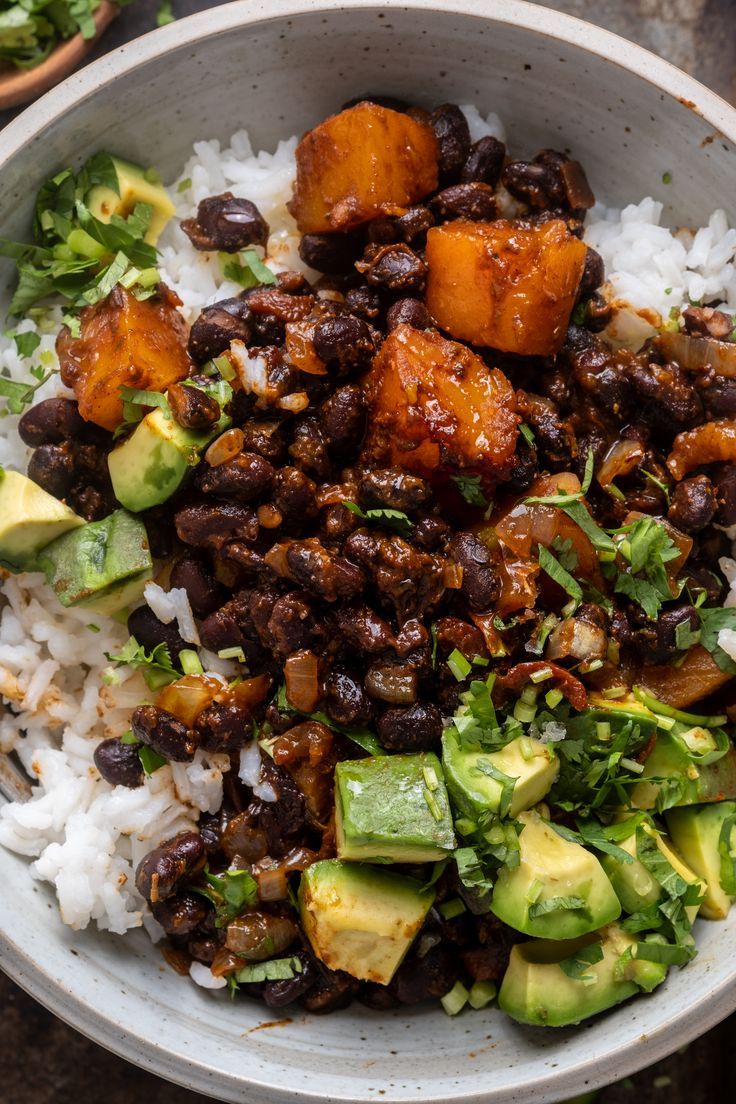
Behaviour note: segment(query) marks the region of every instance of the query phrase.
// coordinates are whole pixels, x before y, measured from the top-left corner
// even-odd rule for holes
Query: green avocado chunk
[[[455,805],[464,815],[474,819],[487,812],[515,817],[522,811],[535,805],[545,797],[559,774],[559,760],[552,746],[529,736],[517,737],[499,751],[487,752],[463,747],[457,734],[449,728],[442,737],[442,760],[448,789]]]
[[[107,615],[118,612],[141,598],[145,584],[152,576],[152,561],[145,527],[141,521],[124,510],[118,510],[99,521],[86,524],[60,537],[45,548],[39,558],[39,565],[63,606],[82,606]]]
[[[558,940],[575,939],[617,919],[621,912],[620,903],[598,859],[578,843],[563,838],[535,810],[519,814],[518,821],[523,825],[519,838],[519,863],[514,866],[505,865],[500,872],[493,891],[491,910],[510,927],[529,935]]]
[[[683,736],[659,730],[654,748],[644,763],[644,769],[639,782],[631,791],[631,803],[634,808],[649,810],[655,808],[663,786],[662,778],[676,787],[674,794],[668,798],[668,806],[675,807],[721,801],[725,799],[736,799],[736,749],[730,746],[724,755],[716,760],[703,763],[694,758],[696,752],[688,748]],[[684,731],[686,726],[679,725]]]
[[[666,815],[667,826],[673,840],[690,866],[706,883],[705,895],[700,907],[700,914],[707,919],[724,920],[736,898],[736,866],[733,855],[736,851],[736,801],[725,802],[669,810]]]
[[[452,817],[440,762],[433,752],[379,757],[339,762],[335,769],[336,820],[337,850],[340,859],[387,863],[398,862],[407,863],[430,862],[447,857],[455,847]]]
[[[126,509],[136,513],[165,502],[178,488],[188,471],[199,463],[202,451],[211,440],[230,425],[230,418],[223,414],[217,424],[207,431],[196,431],[185,429],[163,410],[156,408],[144,417],[129,438],[112,450],[108,457],[108,466],[115,496]]]
[[[338,860],[321,860],[308,867],[301,877],[299,899],[302,924],[316,955],[331,969],[344,971],[359,979],[387,985],[407,952],[434,901],[434,890],[398,873],[360,863],[345,863]]]
[[[668,966],[635,957],[635,950],[641,941],[627,934],[618,925],[612,924],[596,933],[572,941],[534,940],[513,946],[498,998],[499,1007],[518,1022],[537,1026],[560,1027],[578,1023],[627,999],[640,991],[650,992],[665,979]]]
[[[631,863],[609,854],[602,856],[601,862],[621,903],[623,909],[628,913],[636,913],[661,900],[665,895],[662,887],[638,856],[637,843],[637,833],[633,832],[628,838],[618,842],[617,846],[631,856]],[[660,854],[674,871],[690,884],[697,884],[703,893],[704,887],[697,874],[675,850],[669,840],[651,824],[644,822],[640,828],[654,841]],[[694,922],[699,907],[696,903],[685,908],[690,924]]]
[[[137,204],[146,204],[152,207],[153,211],[145,241],[154,246],[166,224],[175,213],[175,207],[162,184],[158,184],[146,178],[146,171],[141,166],[113,157],[112,160],[118,177],[118,192],[103,185],[96,185],[86,194],[86,204],[92,215],[103,223],[108,223],[114,214],[125,218],[131,213]]]
[[[15,471],[0,469],[0,565],[13,573],[35,569],[38,554],[43,548],[65,532],[85,524],[83,519],[24,475]]]

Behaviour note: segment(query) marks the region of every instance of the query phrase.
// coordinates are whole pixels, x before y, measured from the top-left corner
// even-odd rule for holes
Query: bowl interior
[[[736,134],[734,113],[689,79],[629,44],[559,14],[522,3],[487,0],[422,5],[312,4],[270,0],[268,18],[259,19],[246,0],[180,22],[119,50],[65,83],[5,130],[1,159],[0,224],[5,238],[27,235],[34,189],[51,173],[103,147],[159,168],[170,180],[198,138],[227,138],[236,128],[248,127],[255,147],[273,148],[278,138],[303,131],[357,93],[385,92],[429,106],[444,101],[471,102],[502,117],[517,156],[549,146],[572,151],[584,163],[597,195],[614,206],[652,194],[666,202],[665,219],[678,224],[700,223],[719,205],[736,221],[736,199],[729,187],[736,146],[722,131]],[[125,940],[63,929],[47,887],[31,882],[25,861],[0,851],[0,939],[5,967],[35,995],[83,1031],[132,1060],[217,1098],[263,1104],[298,1094],[328,1100],[447,1101],[474,1096],[491,1101],[556,1100],[623,1075],[686,1043],[736,1006],[736,973],[726,950],[736,935],[736,915],[725,924],[701,924],[699,958],[683,972],[674,973],[662,989],[576,1030],[542,1032],[519,1028],[493,1009],[450,1020],[437,1008],[379,1014],[358,1008],[322,1020],[295,1013],[274,1026],[261,1006],[201,991],[173,974],[141,933]],[[0,298],[7,305],[12,277],[11,265],[1,263]]]

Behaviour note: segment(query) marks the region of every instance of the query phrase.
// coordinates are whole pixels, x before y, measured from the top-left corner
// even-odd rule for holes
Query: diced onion
[[[288,898],[288,884],[286,871],[282,868],[278,868],[264,870],[256,875],[258,886],[258,894],[261,901],[282,900]]]
[[[200,640],[188,596],[184,588],[173,588],[167,592],[155,582],[147,582],[144,589],[144,598],[149,607],[158,619],[164,624],[168,624],[177,619],[180,636],[188,643],[200,644]]]
[[[680,332],[674,333],[665,332],[660,335],[656,342],[660,350],[667,358],[676,362],[681,368],[691,371],[701,371],[709,367],[713,368],[717,374],[729,378],[736,378],[736,345],[731,342],[721,341],[711,337],[688,335]]]
[[[205,453],[205,460],[211,467],[217,467],[231,460],[240,453],[244,442],[244,435],[242,429],[232,427],[219,436],[208,448]]]
[[[208,965],[194,961],[190,964],[189,974],[193,981],[200,986],[207,989],[218,989],[226,987],[227,983],[226,978],[221,976],[215,976]]]
[[[246,786],[253,788],[259,783],[261,774],[262,764],[260,747],[256,741],[252,741],[240,751],[238,777]]]

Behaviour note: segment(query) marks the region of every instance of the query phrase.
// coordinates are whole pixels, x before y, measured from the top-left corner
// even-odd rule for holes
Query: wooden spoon
[[[43,62],[31,69],[25,70],[13,68],[0,70],[0,109],[9,108],[36,98],[61,81],[75,69],[93,47],[111,22],[119,14],[119,8],[109,0],[103,0],[93,14],[96,31],[92,38],[84,39],[81,33],[59,44]]]

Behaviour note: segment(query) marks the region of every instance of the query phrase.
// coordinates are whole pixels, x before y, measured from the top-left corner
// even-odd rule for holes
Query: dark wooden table
[[[0,974],[0,1103],[7,1104],[91,1104],[131,1104],[152,1099],[158,1104],[201,1104],[206,1098],[162,1081],[112,1055],[63,1024]],[[728,99],[736,101],[736,2],[730,0],[550,0],[547,5],[594,21],[668,58]],[[736,1015],[687,1048],[653,1067],[600,1093],[598,1104],[710,1104],[728,1101],[736,1085]],[[155,27],[158,0],[140,0],[124,10],[99,46],[96,57]],[[172,0],[178,18],[214,5],[206,0]],[[0,113],[0,128],[11,119],[12,112]]]

